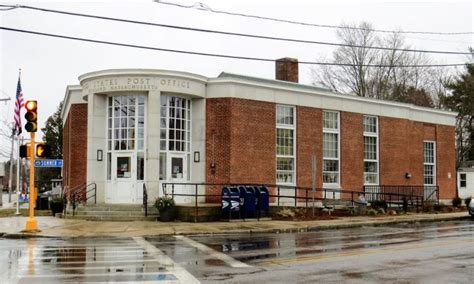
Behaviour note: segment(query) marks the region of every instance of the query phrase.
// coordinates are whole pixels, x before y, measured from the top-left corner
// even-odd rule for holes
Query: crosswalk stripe
[[[223,261],[229,265],[229,266],[237,268],[250,267],[249,265],[239,261],[223,253],[217,252],[218,251],[212,249],[205,245],[195,241],[187,237],[183,236],[175,236],[176,239],[181,240],[203,252]]]
[[[200,283],[194,276],[178,264],[176,263],[169,257],[156,247],[147,241],[142,237],[133,237],[133,239],[147,251],[164,265],[169,272],[174,274],[178,278],[181,283]]]

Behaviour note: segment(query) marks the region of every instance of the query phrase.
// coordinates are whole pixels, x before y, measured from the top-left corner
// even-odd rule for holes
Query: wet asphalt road
[[[408,224],[283,234],[180,236],[137,238],[99,238],[49,239],[43,238],[23,240],[0,239],[0,283],[68,283],[97,282],[168,283],[218,282],[247,283],[258,281],[278,283],[394,283],[474,283],[474,220],[436,223]]]

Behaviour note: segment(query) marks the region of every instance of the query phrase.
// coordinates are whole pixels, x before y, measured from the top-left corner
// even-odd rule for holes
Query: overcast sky
[[[179,70],[215,77],[222,71],[274,79],[274,64],[239,60],[223,59],[110,46],[37,36],[0,30],[0,98],[12,97],[9,103],[0,102],[0,132],[9,132],[5,121],[12,121],[16,86],[18,78],[18,69],[22,68],[22,85],[25,99],[38,99],[40,128],[54,111],[64,96],[66,86],[78,84],[78,76],[87,72],[112,68],[146,68]],[[314,61],[322,56],[330,57],[333,47],[307,44],[288,43],[201,33],[97,20],[22,9],[0,12],[0,26],[87,38],[163,48],[244,56],[270,58],[293,57],[303,61]],[[320,24],[338,25],[344,23],[370,22],[376,29],[442,32],[473,32],[473,1],[398,1],[266,1],[260,0],[244,1],[200,0],[213,9]],[[137,1],[0,1],[1,4],[20,4],[68,11],[190,27],[321,41],[337,42],[334,29],[308,27],[212,13],[195,9],[188,9],[155,3],[151,0]],[[413,48],[438,50],[467,51],[468,46],[474,46],[473,34],[458,36],[418,35],[407,35],[406,40]],[[468,57],[460,55],[440,55],[431,57],[438,63],[465,63]],[[300,83],[311,84],[309,66],[300,66]],[[0,160],[5,160],[1,153],[10,149],[9,141],[0,134]],[[174,3],[192,4],[197,1],[167,0]]]

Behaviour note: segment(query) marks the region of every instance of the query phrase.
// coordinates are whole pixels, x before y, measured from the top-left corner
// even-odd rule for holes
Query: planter
[[[174,208],[169,208],[163,209],[159,211],[159,221],[166,222],[174,221],[175,217],[175,208],[173,207]]]

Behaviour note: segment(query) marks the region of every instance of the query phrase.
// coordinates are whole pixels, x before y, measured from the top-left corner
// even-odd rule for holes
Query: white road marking
[[[28,278],[67,278],[80,276],[89,277],[98,277],[105,276],[109,277],[120,276],[136,276],[141,275],[139,276],[150,275],[168,275],[178,277],[174,274],[176,273],[164,272],[112,272],[108,273],[89,273],[85,274],[77,273],[70,274],[70,273],[64,274],[60,274],[38,275],[27,275],[29,274],[18,275],[17,278],[23,278],[21,279]]]
[[[178,278],[181,283],[200,283],[194,276],[182,267],[176,263],[169,257],[156,247],[147,241],[142,237],[133,237],[134,240],[147,251],[150,255],[155,257],[162,265],[166,267],[167,271],[173,274]]]
[[[236,267],[240,268],[247,267],[251,267],[249,265],[239,261],[223,253],[215,251],[215,250],[205,245],[184,236],[175,236],[175,238],[181,240],[194,247],[203,252],[223,261],[232,267]]]

